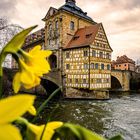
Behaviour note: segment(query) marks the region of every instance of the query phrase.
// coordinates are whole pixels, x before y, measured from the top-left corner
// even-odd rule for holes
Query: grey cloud
[[[15,6],[17,1],[15,0],[0,0],[0,16],[3,17],[3,16],[10,17],[14,14],[15,10]]]
[[[109,0],[110,2],[111,3],[115,6],[120,6],[121,7],[122,5],[123,8],[132,9],[138,7],[140,7],[140,0]]]

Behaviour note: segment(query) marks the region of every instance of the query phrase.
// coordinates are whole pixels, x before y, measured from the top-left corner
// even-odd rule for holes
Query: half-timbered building
[[[66,86],[68,87],[81,88],[91,89],[89,90],[98,89],[107,89],[111,87],[111,56],[112,50],[110,46],[106,35],[102,24],[101,23],[93,25],[78,29],[77,31],[71,40],[66,46],[63,50],[64,50],[63,56],[64,60],[64,69],[66,76]]]

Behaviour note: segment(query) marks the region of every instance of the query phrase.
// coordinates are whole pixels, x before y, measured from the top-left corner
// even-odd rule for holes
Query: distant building
[[[123,55],[123,56],[118,57],[120,56],[118,56],[116,61],[112,61],[112,69],[121,70],[126,70],[135,71],[135,61],[134,61],[126,56],[127,55]]]
[[[135,72],[140,73],[140,65],[137,65],[135,68]]]

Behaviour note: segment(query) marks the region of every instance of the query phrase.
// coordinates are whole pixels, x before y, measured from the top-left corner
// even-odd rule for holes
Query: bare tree
[[[6,17],[0,17],[0,48],[1,50],[12,37],[23,29],[22,27],[16,24],[11,24]],[[10,67],[11,56],[8,56],[5,61],[4,64],[5,67],[9,67],[8,66]]]

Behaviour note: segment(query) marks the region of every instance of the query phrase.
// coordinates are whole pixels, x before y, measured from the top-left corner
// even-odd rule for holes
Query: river
[[[140,94],[134,94],[118,95],[116,94],[115,96],[113,95],[110,100],[98,101],[100,100],[61,100],[57,102],[55,101],[50,103],[48,108],[47,106],[45,110],[42,114],[41,113],[40,120],[43,124],[46,120],[46,116],[51,115],[51,120],[55,120],[59,121],[75,123],[75,124],[79,124],[96,132],[97,133],[102,135],[106,137],[106,138],[109,137],[113,136],[117,134],[122,134],[125,140],[140,140]]]

